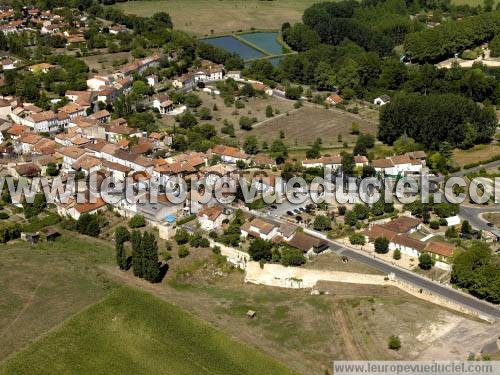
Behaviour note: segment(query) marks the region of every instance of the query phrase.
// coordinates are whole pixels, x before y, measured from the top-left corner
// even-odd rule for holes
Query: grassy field
[[[282,0],[270,1],[248,0],[160,0],[158,1],[132,1],[124,3],[119,3],[114,6],[128,13],[144,16],[150,16],[156,12],[163,11],[169,13],[172,18],[175,28],[187,31],[199,36],[212,34],[224,34],[253,28],[260,29],[279,29],[284,22],[296,23],[300,21],[304,10],[311,5],[321,0]]]
[[[225,335],[176,307],[149,294],[125,287],[112,294],[107,298],[65,322],[62,327],[50,333],[6,363],[0,371],[7,374],[32,373],[101,373],[112,374],[135,373],[163,374],[167,373],[184,374],[235,374],[285,374],[291,372],[283,365],[278,363],[255,349],[230,339]]]
[[[317,137],[321,138],[324,146],[342,146],[342,142],[338,143],[338,135],[342,135],[342,141],[351,143],[355,140],[357,136],[351,134],[351,126],[353,122],[357,122],[360,126],[360,132],[375,134],[377,130],[376,122],[366,120],[359,116],[345,111],[337,110],[328,110],[321,107],[312,107],[308,106],[290,113],[289,115],[281,116],[256,126],[245,134],[257,136],[260,139],[269,142],[279,137],[280,130],[285,131],[285,137],[284,142],[291,146],[302,146],[312,144]]]
[[[41,243],[31,248],[26,242],[16,241],[0,247],[0,324],[0,362],[12,353],[27,345],[37,337],[59,324],[65,319],[99,300],[116,287],[96,266],[112,262],[114,253],[110,246],[104,245],[96,241],[92,243],[76,237],[63,236],[54,242]]]
[[[453,159],[456,165],[461,166],[471,163],[477,162],[488,159],[500,152],[500,144],[496,143],[498,144],[477,145],[472,148],[467,150],[463,150],[457,149],[453,152]]]
[[[91,71],[96,71],[100,74],[110,74],[116,71],[121,64],[118,65],[118,62],[122,63],[127,61],[129,62],[133,60],[133,58],[129,52],[120,52],[111,54],[104,51],[102,54],[82,57],[81,59],[88,65]]]

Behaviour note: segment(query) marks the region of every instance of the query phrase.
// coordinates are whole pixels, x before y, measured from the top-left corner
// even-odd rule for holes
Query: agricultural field
[[[114,262],[114,251],[110,246],[99,241],[89,242],[72,234],[70,237],[65,235],[53,242],[40,243],[32,247],[20,240],[0,246],[0,311],[0,361],[28,344],[69,317],[104,297],[116,287],[96,266]]]
[[[261,374],[265,372],[276,374],[286,374],[291,372],[283,365],[278,363],[255,349],[230,339],[225,335],[176,307],[149,294],[133,289],[125,287],[113,293],[105,299],[67,321],[58,329],[50,333],[5,364],[2,372],[8,374],[35,372],[57,373],[88,373],[106,369],[106,374],[141,373],[161,374],[165,373],[188,374],[192,373],[247,374]]]
[[[202,101],[202,105],[197,108],[206,107],[210,109],[212,113],[212,120],[202,120],[198,119],[199,123],[206,123],[213,124],[218,131],[222,128],[225,119],[233,123],[236,133],[236,139],[240,139],[249,133],[240,129],[239,124],[239,120],[241,116],[256,117],[258,122],[267,120],[265,109],[269,105],[280,114],[284,114],[293,110],[293,102],[272,97],[264,99],[256,97],[249,98],[247,101],[244,101],[245,107],[237,110],[234,106],[227,107],[221,97],[217,95],[213,96],[205,92],[197,91],[196,93]],[[175,120],[174,116],[162,116],[162,122],[165,126],[169,127],[173,126]],[[217,110],[213,110],[215,104]]]
[[[377,131],[377,123],[373,121],[364,119],[360,116],[344,111],[334,109],[330,110],[320,107],[305,106],[286,115],[280,116],[260,124],[254,125],[253,129],[246,134],[251,135],[255,135],[261,140],[269,142],[279,137],[280,131],[284,131],[285,135],[284,142],[291,146],[300,146],[312,144],[316,138],[321,138],[324,146],[341,146],[342,142],[338,143],[338,136],[341,135],[342,141],[350,143],[354,142],[357,136],[351,134],[351,127],[353,122],[359,123],[361,133],[370,133],[375,135]]]
[[[259,29],[279,29],[284,22],[296,23],[300,21],[304,10],[311,5],[321,0],[284,0],[270,1],[248,0],[167,0],[149,1],[132,1],[112,5],[128,13],[143,16],[150,16],[156,12],[164,11],[170,14],[175,28],[186,31],[198,36],[228,34],[242,30]]]

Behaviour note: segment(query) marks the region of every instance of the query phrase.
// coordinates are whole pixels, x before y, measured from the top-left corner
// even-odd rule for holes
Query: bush
[[[220,255],[221,254],[221,250],[220,246],[215,246],[212,248],[212,252],[217,255]]]
[[[255,238],[251,243],[248,252],[251,257],[254,261],[263,261],[267,260],[267,261],[271,260],[272,256],[272,252],[271,252],[273,245],[270,241],[267,241],[260,238]]]
[[[9,215],[8,214],[4,212],[0,212],[0,219],[4,220],[9,218]]]
[[[431,221],[430,221],[429,225],[431,229],[439,229],[440,225],[439,221],[435,220]]]
[[[358,233],[353,233],[349,238],[351,244],[354,245],[364,245],[365,243],[365,238],[362,234]]]
[[[399,350],[401,347],[401,342],[399,337],[395,335],[390,336],[390,337],[388,341],[388,348],[392,350]]]
[[[128,224],[130,228],[137,228],[144,227],[146,224],[145,219],[143,215],[138,214],[134,216],[129,220]]]
[[[393,259],[398,260],[402,259],[401,258],[401,253],[399,249],[395,249],[393,253]]]
[[[307,262],[301,251],[297,249],[293,248],[284,248],[281,252],[281,264],[284,266],[299,266]]]
[[[174,237],[175,240],[178,245],[180,245],[188,243],[190,236],[188,232],[184,229],[182,228],[178,228]]]
[[[188,246],[183,245],[178,248],[178,254],[179,258],[184,258],[188,256],[189,255],[189,251],[187,247]]]
[[[440,219],[439,220],[439,225],[442,226],[447,226],[448,224],[446,220],[447,219],[442,218]]]

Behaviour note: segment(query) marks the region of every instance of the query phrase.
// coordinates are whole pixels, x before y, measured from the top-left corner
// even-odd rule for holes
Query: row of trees
[[[123,270],[127,270],[132,263],[134,275],[138,277],[143,278],[152,283],[159,281],[161,274],[161,269],[158,257],[158,246],[154,235],[148,232],[141,233],[140,231],[134,230],[131,234],[125,227],[121,226],[115,230],[115,239],[116,259],[118,266]],[[125,248],[125,243],[130,241],[132,248],[131,262]]]
[[[248,251],[253,261],[268,262],[279,262],[285,266],[300,266],[307,261],[300,250],[286,245],[278,245],[266,240],[259,238],[255,238],[251,243]]]
[[[412,59],[417,62],[437,62],[456,53],[460,52],[467,48],[475,46],[490,40],[500,32],[500,11],[496,11],[465,18],[463,20],[446,22],[434,28],[423,31],[408,34],[405,41],[405,50]]]

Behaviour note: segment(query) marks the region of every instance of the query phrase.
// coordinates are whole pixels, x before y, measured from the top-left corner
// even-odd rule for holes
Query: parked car
[[[494,227],[494,224],[490,222],[487,222],[486,225],[490,227]]]
[[[292,216],[296,215],[291,211],[287,211],[287,213],[286,211],[287,215]]]

